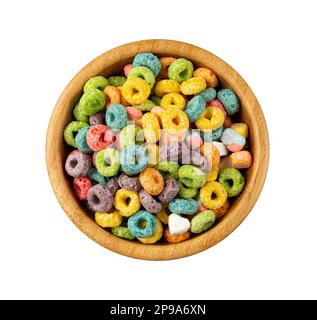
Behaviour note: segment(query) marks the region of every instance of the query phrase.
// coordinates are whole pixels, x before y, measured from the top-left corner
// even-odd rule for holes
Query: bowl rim
[[[265,119],[261,107],[251,89],[242,77],[229,65],[211,52],[191,44],[174,40],[156,39],[131,42],[114,48],[100,55],[91,61],[77,73],[64,89],[55,106],[49,122],[46,138],[46,159],[47,169],[51,185],[56,197],[66,214],[79,229],[94,241],[106,248],[117,253],[134,258],[148,260],[170,260],[190,256],[213,246],[225,238],[236,229],[249,214],[258,198],[264,185],[269,163],[269,138]],[[66,180],[62,153],[63,147],[62,134],[63,128],[60,124],[60,120],[65,114],[65,105],[69,107],[73,101],[75,90],[78,94],[82,89],[84,83],[91,77],[98,74],[108,66],[118,63],[123,59],[131,57],[141,52],[153,52],[161,55],[180,56],[185,57],[191,60],[202,61],[205,66],[211,68],[219,76],[225,74],[226,80],[237,94],[243,106],[247,100],[249,120],[256,124],[253,129],[252,136],[254,143],[253,153],[254,161],[251,169],[251,173],[239,201],[236,201],[225,218],[207,232],[179,243],[171,244],[156,244],[150,245],[137,242],[133,242],[116,237],[99,226],[85,213],[72,193]]]

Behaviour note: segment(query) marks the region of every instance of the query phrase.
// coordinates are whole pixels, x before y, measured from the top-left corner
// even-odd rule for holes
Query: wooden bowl
[[[48,172],[53,190],[58,200],[66,213],[76,226],[90,238],[104,247],[120,254],[134,258],[152,260],[165,260],[185,257],[202,251],[218,243],[236,229],[249,213],[254,205],[260,193],[264,183],[268,166],[269,156],[269,139],[265,119],[260,106],[255,96],[247,84],[235,70],[215,55],[205,50],[187,43],[169,40],[145,40],[126,44],[111,50],[99,56],[84,67],[70,82],[64,90],[59,99],[52,114],[48,128],[46,143],[46,157]],[[130,63],[135,55],[141,52],[151,52],[160,56],[186,57],[196,65],[210,68],[216,73],[222,86],[233,89],[239,97],[241,104],[240,119],[250,127],[250,136],[249,141],[254,160],[252,167],[245,171],[246,183],[244,190],[233,203],[229,212],[210,230],[183,242],[172,244],[167,243],[148,245],[133,241],[129,241],[116,237],[106,230],[97,225],[88,211],[76,197],[72,189],[71,181],[67,176],[64,170],[64,166],[66,155],[66,146],[63,140],[63,128],[72,120],[72,110],[81,95],[83,86],[88,79],[97,75],[109,76],[120,72],[125,64]]]

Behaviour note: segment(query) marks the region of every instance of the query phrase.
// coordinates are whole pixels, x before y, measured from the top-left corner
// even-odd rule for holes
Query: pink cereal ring
[[[91,187],[92,185],[90,179],[87,177],[76,177],[75,179],[74,177],[73,185],[75,192],[81,201],[82,200],[87,200],[87,197],[88,191]]]
[[[237,152],[242,150],[244,146],[245,145],[239,145],[235,143],[231,143],[233,144],[226,146],[229,151],[233,152]]]
[[[86,140],[88,145],[93,151],[97,152],[102,150],[106,148],[113,143],[114,136],[112,132],[107,126],[103,125],[94,125],[89,129],[86,136]]]
[[[137,120],[141,118],[142,118],[143,115],[141,110],[138,109],[134,107],[129,107],[131,106],[127,107],[126,106],[127,115],[128,113],[128,118],[131,120]]]
[[[223,113],[226,118],[227,114],[227,113],[224,107],[220,101],[216,99],[211,99],[213,100],[207,101],[207,105],[210,106],[216,107],[220,109]]]
[[[77,149],[73,150],[73,151],[69,153],[69,155],[79,153],[77,152],[81,152]],[[85,153],[85,155],[89,158],[90,158],[91,161],[93,161],[93,158],[91,154],[89,154]]]
[[[199,203],[198,210],[197,209],[198,213],[203,212],[208,210],[204,205],[200,204]]]
[[[124,71],[125,76],[128,77],[128,75],[130,71],[133,67],[133,65],[132,64],[128,64],[126,65],[125,65],[123,69]]]

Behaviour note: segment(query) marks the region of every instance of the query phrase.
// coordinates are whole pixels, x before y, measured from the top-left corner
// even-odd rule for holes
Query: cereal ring
[[[238,151],[240,152],[235,152],[230,155],[228,161],[228,165],[233,168],[240,169],[245,169],[251,167],[252,163],[252,154],[248,151]]]
[[[103,125],[93,125],[95,126],[91,126],[86,135],[86,139],[88,147],[91,149],[96,152],[100,151],[110,146],[113,142],[114,137],[112,132],[111,131],[107,126]]]
[[[236,132],[246,138],[248,137],[248,125],[244,123],[235,123],[231,125],[231,129],[235,130]]]
[[[131,69],[127,78],[127,79],[136,78],[140,78],[146,81],[150,87],[151,88],[154,86],[155,82],[155,77],[153,73],[149,68],[142,66],[136,66]]]
[[[155,113],[153,114],[157,115],[160,125],[161,125],[162,121],[161,123],[162,112],[164,111],[164,108],[157,106],[156,106],[151,109],[151,113]]]
[[[107,102],[105,107],[107,108],[112,104],[120,104],[121,100],[121,91],[117,88],[113,86],[107,86],[103,91],[106,98]]]
[[[148,167],[142,172],[140,174],[139,179],[140,177],[140,182],[144,190],[151,195],[159,195],[164,189],[164,180],[162,176],[159,171],[153,168]]]
[[[91,78],[85,83],[84,88],[84,93],[88,91],[86,90],[93,89],[98,89],[102,91],[103,91],[106,86],[108,86],[108,82],[106,78],[102,76],[98,76]]]
[[[179,58],[172,62],[168,69],[168,78],[174,80],[178,82],[182,82],[192,77],[192,76],[194,69],[192,62],[188,60],[183,58]]]
[[[173,213],[183,214],[190,215],[196,213],[198,208],[198,203],[196,200],[192,199],[181,199],[177,198],[179,199],[174,199],[170,202],[168,206],[169,210]]]
[[[156,166],[159,161],[159,151],[160,149],[158,145],[154,144],[146,144],[145,147],[147,153],[148,161],[148,165],[151,166]]]
[[[228,128],[224,130],[221,136],[221,142],[223,142],[230,151],[235,152],[242,150],[245,145],[246,141],[245,137],[244,137],[231,128]]]
[[[204,143],[200,148],[200,153],[204,155],[211,166],[210,171],[207,175],[206,177],[206,181],[208,182],[216,180],[218,175],[220,160],[220,155],[218,149],[214,147],[212,143]]]
[[[92,162],[90,157],[82,152],[79,151],[74,153],[73,152],[69,154],[66,160],[65,165],[65,169],[68,174],[73,177],[85,177],[92,166]]]
[[[154,197],[153,197],[144,190],[141,190],[139,193],[140,200],[143,207],[148,211],[152,213],[156,213],[160,212],[162,208],[162,204],[154,199]]]
[[[160,106],[166,109],[169,108],[177,108],[181,110],[182,110],[185,108],[186,104],[186,100],[181,94],[174,92],[166,94],[162,98]]]
[[[159,78],[161,79],[168,78],[168,69],[172,62],[176,60],[174,57],[163,57],[159,59],[161,65],[161,69],[159,74]]]
[[[168,211],[166,205],[163,205],[161,210],[157,213],[156,212],[156,217],[164,224],[168,224],[168,218],[169,216]]]
[[[208,104],[208,100],[209,101],[215,98],[216,96],[216,90],[212,88],[208,88],[206,89],[196,95],[200,95]]]
[[[155,94],[160,97],[162,97],[166,94],[171,93],[181,93],[180,84],[177,82],[173,80],[168,79],[164,79],[156,83],[155,88]]]
[[[125,148],[124,148],[121,154],[120,158],[122,169],[126,174],[130,175],[137,174],[144,170],[147,165],[147,153],[144,147],[140,146],[132,145]]]
[[[95,220],[97,224],[104,228],[114,228],[120,226],[123,220],[123,218],[120,214],[119,211],[115,211],[110,213],[96,212],[95,215]]]
[[[124,71],[125,76],[128,77],[129,73],[133,67],[133,65],[132,64],[129,64],[125,65],[123,69]]]
[[[214,72],[211,70],[207,68],[198,68],[194,71],[193,76],[196,77],[200,77],[204,78],[207,84],[207,86],[213,88],[217,86],[218,84],[218,80]]]
[[[87,126],[89,126],[88,123],[80,121],[72,121],[65,127],[64,132],[64,139],[67,144],[75,148],[76,148],[76,144],[75,137],[78,132],[83,128]]]
[[[181,92],[185,95],[193,95],[202,92],[206,87],[206,81],[201,77],[193,77],[181,83]]]
[[[229,199],[227,199],[224,205],[221,207],[217,209],[213,209],[214,212],[216,216],[216,219],[220,218],[226,214],[229,210],[230,208],[230,204],[228,200]]]
[[[146,101],[150,94],[150,87],[145,80],[144,80],[140,78],[130,78],[132,79],[128,79],[122,87],[122,94],[123,96],[129,103],[134,104],[139,104],[145,101]]]
[[[202,156],[199,152],[193,150],[190,156],[190,164],[196,167],[201,170],[204,174],[206,174],[210,172],[211,167],[206,157]]]
[[[163,129],[169,132],[178,132],[187,130],[189,127],[189,123],[188,118],[185,112],[181,111],[182,110],[175,109],[169,108],[171,109],[165,109],[162,113],[162,125]]]
[[[135,108],[139,109],[139,110],[144,112],[147,111],[151,111],[154,106],[155,108],[155,104],[154,102],[150,100],[147,100],[137,105],[134,105]]]
[[[106,186],[110,191],[113,196],[119,188],[118,179],[116,176],[115,178],[111,178],[107,183]]]
[[[140,121],[142,117],[143,116],[142,111],[135,107],[131,107],[130,106],[126,107],[126,110],[129,120],[134,121],[135,121],[137,124],[139,119]]]
[[[178,172],[179,166],[176,162],[170,161],[161,161],[160,163],[155,166],[155,169],[159,170],[164,178],[167,179],[171,178],[178,179]]]
[[[210,106],[219,108],[223,113],[226,119],[227,115],[227,113],[224,107],[221,102],[217,99],[213,99],[209,101],[207,101],[207,105]]]
[[[88,177],[91,181],[93,185],[98,184],[105,185],[109,180],[108,178],[102,175],[98,172],[96,168],[91,168],[88,173]]]
[[[167,242],[173,243],[177,243],[183,241],[184,241],[190,238],[190,231],[188,231],[182,234],[176,235],[171,235],[169,230],[167,227],[164,232],[164,237]]]
[[[227,193],[225,188],[219,183],[215,181],[211,181],[213,182],[209,182],[204,186],[200,189],[200,198],[203,205],[209,209],[214,210],[212,209],[217,209],[223,206],[224,205],[227,198]]]
[[[119,189],[116,193],[114,199],[114,204],[115,208],[119,211],[122,216],[129,217],[135,213],[140,209],[141,205],[140,199],[138,194],[136,191],[125,189]]]
[[[99,151],[96,156],[95,160],[97,169],[100,174],[107,177],[111,177],[116,175],[120,168],[120,155],[118,151],[116,149],[112,148],[107,148],[107,149]]]
[[[238,112],[240,108],[240,104],[239,100],[237,96],[232,90],[228,89],[221,89],[217,94],[217,98],[223,105],[226,111],[230,116]]]
[[[102,110],[104,107],[106,103],[106,98],[103,92],[97,89],[88,89],[83,95],[80,100],[79,103],[79,109],[80,109],[82,113],[86,114],[88,116],[96,113]]]
[[[185,109],[185,112],[190,122],[193,122],[199,118],[204,111],[206,106],[206,102],[205,101],[200,95],[193,97],[188,103]]]
[[[150,100],[156,105],[159,106],[161,102],[161,98],[157,96],[153,95],[155,96],[152,96]]]
[[[131,104],[123,97],[122,92],[122,86],[118,86],[117,89],[119,89],[120,93],[120,104],[121,104],[125,106],[129,106]]]
[[[211,228],[215,222],[216,219],[215,214],[212,210],[208,210],[198,214],[194,217],[193,218],[190,223],[190,231],[193,233],[197,234],[207,230]]]
[[[133,240],[135,239],[134,235],[132,235],[128,227],[120,226],[119,227],[113,228],[112,227],[111,231],[115,236],[128,240]]]
[[[89,207],[95,212],[105,212],[109,211],[112,207],[113,203],[113,197],[109,189],[102,185],[98,184],[93,186],[88,190],[87,199]]]
[[[112,76],[108,78],[108,79],[109,86],[120,87],[118,86],[123,86],[124,84],[127,80],[128,79],[124,76]]]
[[[127,224],[130,231],[135,237],[140,238],[144,238],[149,237],[154,234],[154,233],[156,229],[156,218],[150,213],[146,211],[139,211],[128,219],[128,223]],[[146,223],[145,227],[142,227],[141,224],[144,220]]]
[[[104,111],[101,111],[97,113],[89,116],[89,121],[90,125],[95,125],[104,124],[105,120],[105,115]]]
[[[145,139],[147,143],[156,143],[160,138],[160,126],[158,118],[154,113],[149,112],[145,114],[144,114],[142,118],[142,125]]]
[[[219,175],[219,182],[225,189],[227,193],[228,197],[233,197],[239,195],[243,189],[245,184],[245,180],[243,176],[240,171],[234,168],[225,168],[220,170]]]
[[[217,129],[223,125],[225,118],[223,114],[219,108],[213,107],[207,107],[201,115],[200,118],[195,121],[195,124],[197,128],[204,132],[212,132],[212,131]]]
[[[155,243],[160,240],[163,234],[163,227],[161,222],[157,217],[156,220],[156,228],[154,232],[151,236],[142,238],[138,238],[139,241],[145,244],[151,244]]]
[[[74,177],[73,185],[75,192],[80,200],[87,200],[87,194],[92,185],[90,179],[87,177],[76,177],[75,179]]]
[[[89,117],[83,113],[79,106],[79,102],[78,101],[73,110],[73,113],[75,120],[87,123],[89,122]]]
[[[174,199],[177,195],[179,191],[180,187],[180,184],[175,179],[171,178],[166,180],[166,184],[164,189],[157,198],[163,203],[167,203]],[[164,184],[164,181],[163,182]]]
[[[180,157],[182,153],[182,149],[183,145],[179,142],[173,141],[168,144],[162,144],[164,145],[160,147],[159,153],[159,157],[161,161],[169,160],[170,161],[175,161],[177,162]]]
[[[77,134],[75,138],[75,142],[78,149],[83,152],[87,153],[91,153],[94,151],[92,150],[91,150],[87,144],[86,140],[86,136],[88,131],[90,128],[91,127],[87,126],[83,128],[82,128]]]
[[[122,149],[128,146],[134,145],[138,145],[143,144],[144,140],[144,135],[143,131],[139,126],[135,125],[128,125],[122,129],[119,137],[120,145]]]
[[[107,110],[106,113],[106,123],[109,128],[114,131],[119,130],[120,130],[126,126],[128,121],[128,117],[127,112],[124,106],[120,104],[111,104]]]
[[[195,197],[198,191],[198,188],[192,188],[188,187],[181,183],[180,182],[179,196],[184,199],[191,199]]]
[[[184,165],[179,168],[178,173],[180,181],[188,187],[193,188],[199,188],[203,186],[205,184],[206,180],[206,175],[198,168],[191,165]]]
[[[141,190],[141,186],[140,182],[139,177],[130,177],[122,173],[119,177],[118,182],[119,186],[124,189],[136,191],[140,191]]]
[[[159,74],[161,67],[160,61],[159,60],[154,54],[150,53],[139,53],[134,57],[133,64],[132,62],[133,67],[139,66],[143,66],[149,68],[153,73],[155,77]]]

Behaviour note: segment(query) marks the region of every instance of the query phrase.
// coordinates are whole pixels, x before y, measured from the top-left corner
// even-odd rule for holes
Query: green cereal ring
[[[90,88],[92,89],[87,89],[86,91],[81,98],[79,102],[79,107],[82,112],[83,113],[89,116],[90,115],[94,114],[102,110],[104,107],[106,103],[106,99],[104,94],[101,90]]]
[[[106,86],[108,86],[108,82],[106,78],[102,76],[97,76],[92,78],[91,78],[85,83],[84,88],[84,94],[87,90],[92,89],[98,89],[102,91],[103,91]]]
[[[190,199],[195,197],[198,191],[198,188],[191,188],[186,186],[182,183],[180,183],[179,196],[184,199]]]
[[[179,58],[179,59],[174,60],[171,64],[168,69],[168,75],[169,79],[174,80],[178,82],[181,82],[186,80],[192,77],[192,76],[194,69],[192,62],[188,60],[183,58]]]
[[[238,195],[243,189],[245,184],[245,180],[243,176],[240,171],[234,168],[224,168],[219,171],[219,174],[218,179],[219,183],[223,185],[227,192],[228,197],[233,197]]]
[[[66,143],[71,146],[75,148],[77,147],[76,144],[75,138],[78,132],[83,128],[90,125],[88,123],[81,121],[72,121],[65,127],[64,132],[64,138]]]
[[[155,82],[155,77],[153,73],[149,68],[142,66],[136,66],[131,69],[128,75],[128,79],[133,78],[137,78],[135,77],[141,78],[147,82],[151,88],[154,86]]]
[[[118,172],[120,168],[120,155],[118,151],[116,149],[107,147],[109,148],[99,151],[96,155],[95,161],[96,167],[99,173],[104,176],[109,177],[115,176]]]
[[[194,166],[190,165],[182,165],[178,171],[179,178],[182,183],[188,187],[193,188],[201,188],[206,182],[206,175],[198,168]]]
[[[161,102],[162,99],[159,97],[155,95],[150,98],[150,99],[156,106],[160,106]]]
[[[154,102],[150,100],[147,100],[142,103],[138,105],[133,105],[133,107],[135,107],[140,110],[143,111],[151,111],[154,106],[155,106],[155,103]]]
[[[215,213],[211,210],[207,210],[205,211],[200,213],[193,217],[193,218],[190,223],[191,226],[190,229],[191,232],[197,234],[207,230],[211,228],[215,222],[216,218]]]
[[[179,166],[176,162],[170,161],[162,161],[154,167],[160,171],[165,180],[172,178],[177,179],[178,177],[178,172]]]
[[[124,86],[122,85],[126,82],[127,78],[124,76],[112,76],[108,78],[108,82],[110,86],[118,87],[120,86]]]
[[[143,131],[139,126],[135,125],[128,125],[122,129],[119,137],[120,145],[122,149],[128,146],[133,145],[140,145],[144,143],[144,136]]]
[[[115,236],[129,240],[132,240],[136,238],[131,234],[131,233],[128,227],[120,226],[111,229],[112,234],[116,235]]]
[[[88,123],[89,123],[89,117],[83,113],[79,107],[79,102],[77,102],[73,110],[73,112],[74,118],[78,121],[82,121]]]

